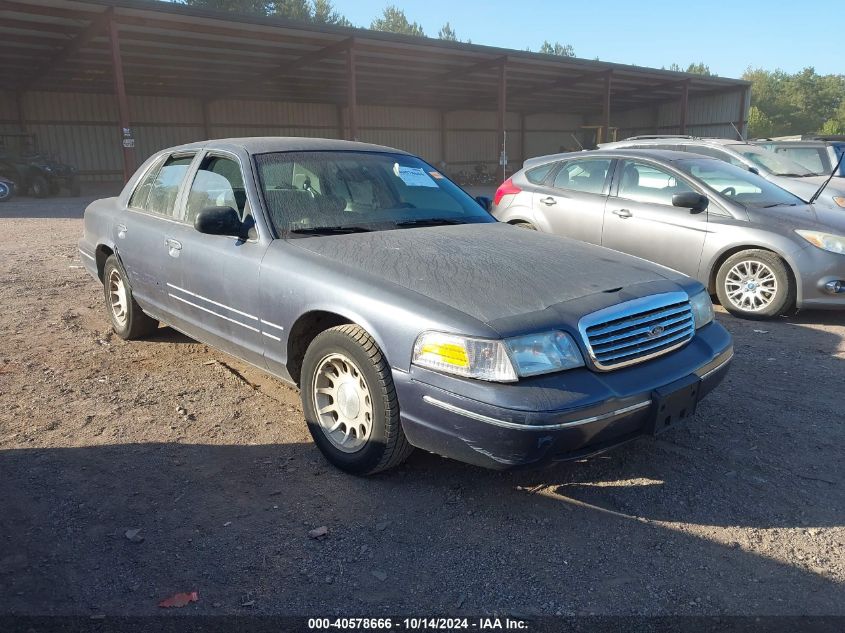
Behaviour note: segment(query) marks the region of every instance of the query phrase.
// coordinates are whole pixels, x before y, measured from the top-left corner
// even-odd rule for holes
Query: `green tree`
[[[415,22],[410,22],[406,16],[403,10],[394,5],[390,5],[383,10],[382,16],[373,20],[370,27],[373,30],[416,36],[423,37],[425,36],[422,26]]]
[[[294,20],[309,21],[311,17],[311,8],[308,0],[270,0],[269,7],[269,12],[276,16]]]
[[[707,65],[702,62],[697,63],[690,63],[686,68],[682,68],[679,64],[675,63],[671,64],[668,68],[668,70],[676,72],[684,72],[692,74],[698,74],[708,76],[715,76]],[[667,69],[664,65],[663,69]]]
[[[447,21],[440,30],[438,34],[438,38],[442,40],[449,41],[459,41],[454,30],[450,25],[451,24]]]
[[[845,123],[845,75],[818,75],[812,67],[793,74],[788,74],[781,70],[770,71],[749,68],[742,77],[751,83],[751,104],[759,113],[753,121],[749,120],[749,131],[752,136],[774,136],[813,133],[823,130],[837,129]]]
[[[313,0],[311,19],[314,23],[321,24],[326,24],[349,27],[353,26],[349,20],[344,16],[338,13],[330,0]]]
[[[185,4],[189,6],[228,11],[244,14],[267,15],[267,3],[263,0],[180,0]]]
[[[548,40],[544,41],[539,50],[540,53],[568,57],[575,57],[575,52],[573,47],[569,44],[562,45],[562,44],[556,41],[553,45]]]

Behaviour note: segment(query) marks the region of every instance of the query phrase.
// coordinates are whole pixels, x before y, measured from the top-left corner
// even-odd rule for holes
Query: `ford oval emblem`
[[[648,338],[655,338],[663,334],[665,329],[662,325],[656,325],[649,330],[647,334]]]

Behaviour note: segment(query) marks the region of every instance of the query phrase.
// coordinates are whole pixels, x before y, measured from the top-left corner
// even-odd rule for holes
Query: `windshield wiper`
[[[298,228],[289,230],[289,233],[298,234],[323,235],[343,234],[369,232],[373,229],[359,226],[322,226],[320,227],[316,227]]]
[[[787,204],[779,203],[775,203],[771,204],[765,205],[759,208],[770,208],[782,206],[787,206],[789,207],[798,206],[798,203],[791,203]]]
[[[400,227],[431,226],[454,225],[466,224],[463,220],[444,218],[420,218],[422,219],[408,220],[395,223],[395,226]]]

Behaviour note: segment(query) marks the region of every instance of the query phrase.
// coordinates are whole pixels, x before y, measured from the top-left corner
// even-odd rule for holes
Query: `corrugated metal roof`
[[[619,64],[340,27],[314,25],[271,17],[247,16],[146,0],[0,0],[0,70],[8,89],[108,93],[113,91],[112,64],[106,22],[109,13],[118,24],[127,93],[132,95],[187,96],[210,101],[235,98],[295,102],[345,103],[347,99],[347,48],[354,48],[358,104],[414,106],[451,110],[496,108],[500,66],[507,66],[508,111],[530,113],[560,111],[564,99],[567,112],[588,112],[601,103],[607,73],[612,73],[612,97],[614,112],[678,98],[682,85],[688,82],[690,98],[744,89],[748,82]],[[174,113],[174,122],[188,117]]]

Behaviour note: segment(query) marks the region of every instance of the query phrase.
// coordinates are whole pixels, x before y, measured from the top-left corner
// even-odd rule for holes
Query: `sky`
[[[448,20],[460,40],[506,48],[538,50],[544,40],[573,45],[577,57],[660,68],[675,63],[685,68],[692,62],[705,62],[716,75],[738,78],[749,66],[771,70],[780,69],[792,73],[811,65],[821,74],[845,72],[839,38],[825,26],[845,24],[845,2],[841,0],[806,0],[799,2],[780,0],[711,0],[705,4],[688,0],[604,0],[599,5],[589,1],[557,0],[490,0],[486,2],[453,0],[333,0],[334,7],[355,25],[368,27],[375,16],[380,15],[384,7],[392,3],[404,10],[409,20],[421,23],[427,36],[436,37],[441,26]]]

